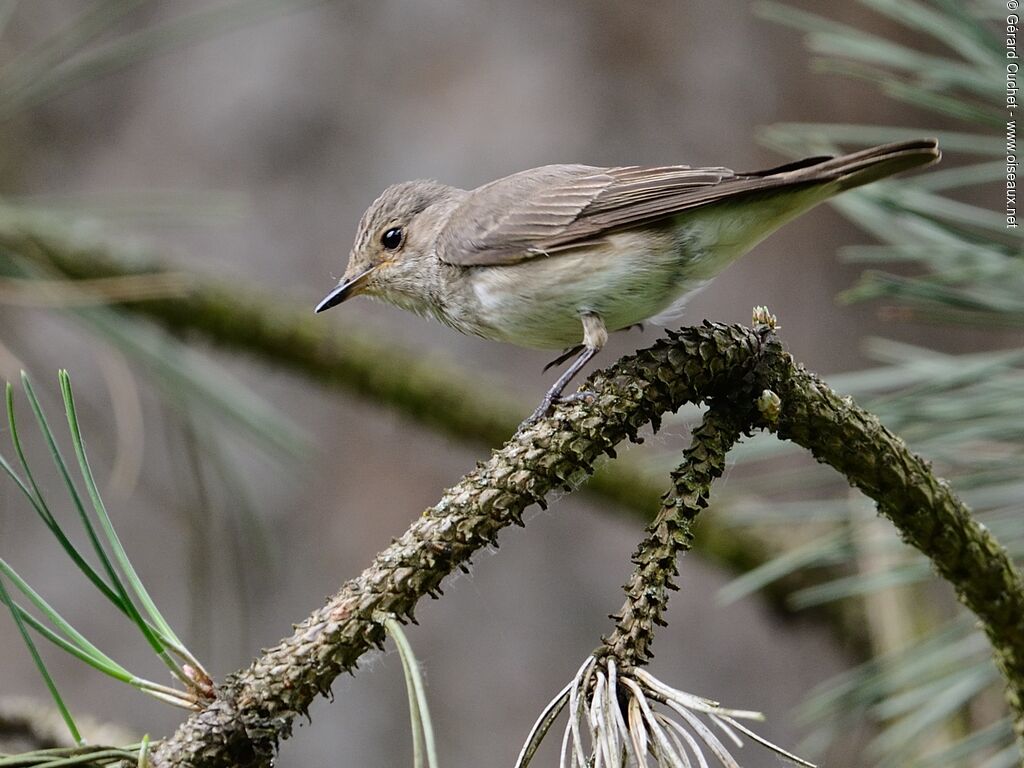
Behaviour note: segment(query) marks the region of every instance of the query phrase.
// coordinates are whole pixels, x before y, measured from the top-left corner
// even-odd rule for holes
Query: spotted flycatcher
[[[363,215],[343,278],[315,309],[319,313],[361,292],[436,320],[464,333],[532,348],[571,348],[578,356],[548,392],[531,419],[545,415],[577,372],[604,346],[609,332],[675,316],[689,297],[725,267],[786,222],[836,194],[940,159],[936,140],[923,139],[880,146],[837,157],[813,157],[761,172],[739,173],[720,167],[657,166],[595,167],[580,165],[549,165],[517,173],[468,191],[431,181],[411,181],[390,186]]]

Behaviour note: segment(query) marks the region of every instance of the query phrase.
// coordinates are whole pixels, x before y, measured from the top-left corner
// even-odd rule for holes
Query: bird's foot
[[[585,342],[576,358],[572,364],[549,389],[541,403],[531,416],[523,422],[522,426],[530,426],[549,414],[554,404],[562,402],[572,402],[594,396],[593,392],[578,392],[563,398],[562,394],[569,383],[582,368],[590,361],[600,348],[600,344],[590,345],[586,342],[588,324],[597,323],[599,329],[603,332],[604,326],[596,316],[585,315],[584,319],[585,333]]]
[[[549,392],[543,399],[538,407],[528,418],[524,420],[521,426],[526,427],[531,426],[543,418],[551,414],[554,407],[561,404],[569,404],[577,402],[592,403],[596,400],[597,393],[590,390],[582,390],[566,395],[556,395]]]
[[[520,428],[530,427],[548,415],[555,403],[554,399],[546,396],[532,414],[521,423]]]
[[[597,397],[597,392],[590,390],[581,390],[570,394],[559,397],[556,402],[560,404],[568,404],[578,402],[583,402],[589,405],[595,402]]]

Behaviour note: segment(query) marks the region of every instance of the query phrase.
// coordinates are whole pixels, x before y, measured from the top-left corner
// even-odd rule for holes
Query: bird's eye
[[[386,250],[393,251],[397,250],[404,243],[404,230],[400,227],[394,227],[385,231],[381,237],[381,243]]]

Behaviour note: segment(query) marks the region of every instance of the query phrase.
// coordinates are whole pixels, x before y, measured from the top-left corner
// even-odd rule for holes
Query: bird
[[[389,186],[362,215],[342,278],[314,309],[318,314],[360,293],[438,321],[462,333],[530,348],[568,350],[552,363],[575,359],[550,388],[526,424],[547,415],[555,404],[587,394],[563,396],[564,389],[606,343],[609,333],[647,322],[662,324],[679,315],[687,300],[718,273],[782,225],[837,194],[941,159],[936,139],[924,138],[881,145],[838,156],[815,156],[765,170],[743,173],[724,168],[680,165],[599,167],[576,164],[550,165],[524,170],[467,191],[431,180],[408,181]]]

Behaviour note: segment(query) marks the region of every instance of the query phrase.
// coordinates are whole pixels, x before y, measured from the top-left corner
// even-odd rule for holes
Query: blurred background
[[[192,271],[280,309],[308,312],[341,274],[361,212],[387,184],[428,177],[466,188],[544,163],[724,165],[746,171],[787,161],[761,129],[778,123],[863,124],[906,128],[919,135],[975,129],[999,140],[992,124],[963,126],[964,116],[878,94],[878,79],[813,69],[804,31],[759,15],[747,0],[619,2],[259,2],[0,2],[0,185],[0,231],[15,238],[27,233]],[[61,423],[56,369],[71,369],[93,465],[121,536],[157,602],[216,678],[239,668],[317,606],[488,452],[487,446],[440,433],[389,407],[311,381],[267,360],[215,348],[203,334],[167,334],[128,310],[103,307],[82,311],[9,283],[0,289],[0,374],[13,381],[28,369],[55,425]],[[451,579],[443,599],[422,605],[409,637],[425,669],[442,760],[449,767],[511,764],[535,717],[610,628],[642,524],[609,502],[574,493],[529,516],[527,528],[503,533],[500,551],[478,556],[471,575]],[[768,303],[795,358],[825,377],[881,364],[865,340],[879,335],[941,354],[1018,348],[1024,338],[1017,322],[934,325],[912,311],[880,311],[880,302],[836,303],[865,267],[836,257],[840,247],[878,244],[878,237],[825,206],[785,227],[691,301],[684,321],[749,322],[752,306]],[[769,713],[763,734],[791,749],[810,731],[793,714],[807,691],[862,660],[872,638],[849,641],[843,624],[751,595],[723,606],[717,591],[738,574],[698,552],[685,557],[665,629],[656,637],[654,669],[668,682],[726,703]],[[405,765],[411,758],[406,697],[397,655],[371,655],[354,677],[341,679],[282,747],[279,765]],[[349,332],[451,369],[526,415],[553,380],[546,355],[467,338],[392,308],[359,299],[316,319],[344,342]],[[66,564],[11,483],[0,481],[0,553],[97,644],[129,666],[162,675],[142,643]],[[169,735],[182,716],[46,648],[51,667],[72,710],[140,734]],[[920,45],[926,56],[951,55],[941,42],[893,15],[894,3],[793,2],[792,6],[881,38]],[[10,620],[0,620],[0,696],[46,696]],[[659,489],[689,430],[676,420],[630,455]],[[787,480],[750,481],[743,465],[720,483],[728,507],[768,506],[773,491],[803,499]],[[861,751],[878,730],[865,719],[829,749],[812,743],[812,757],[836,767],[871,764]],[[973,210],[1000,210],[999,190],[991,175],[959,197],[961,221]],[[598,363],[603,366],[659,337],[659,328],[617,334]],[[62,493],[39,438],[25,431],[44,489]],[[782,465],[822,486],[807,457],[785,457]],[[943,622],[954,614],[948,588],[928,588]],[[829,486],[841,506],[871,518],[840,486]],[[775,765],[775,758],[747,746],[743,765]],[[793,154],[846,137],[824,131]],[[890,345],[881,362],[894,366],[911,353]],[[89,66],[69,66],[78,50],[99,52]],[[977,722],[999,719],[998,692]],[[1019,260],[1019,244],[1000,240],[996,249]],[[896,276],[921,271],[896,263]]]

